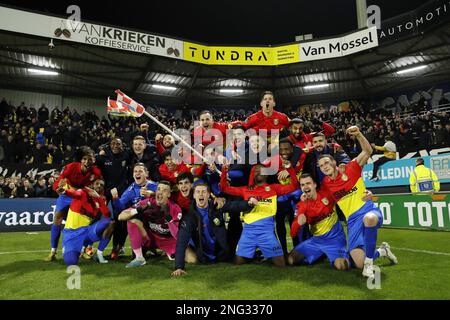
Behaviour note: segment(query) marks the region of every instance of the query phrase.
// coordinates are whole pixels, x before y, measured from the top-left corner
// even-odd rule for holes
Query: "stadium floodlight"
[[[50,75],[52,76],[59,75],[59,73],[54,71],[49,71],[40,69],[28,68],[28,72],[38,75]]]
[[[219,92],[222,93],[242,93],[245,91],[242,89],[220,89]]]
[[[156,89],[168,90],[172,91],[178,89],[175,87],[171,86],[167,86],[163,85],[153,84],[152,87]]]
[[[324,88],[329,86],[329,84],[325,83],[321,84],[310,85],[304,86],[304,89],[315,89]]]
[[[428,66],[426,65],[422,65],[418,66],[402,70],[397,71],[398,74],[402,74],[418,71],[426,68]]]

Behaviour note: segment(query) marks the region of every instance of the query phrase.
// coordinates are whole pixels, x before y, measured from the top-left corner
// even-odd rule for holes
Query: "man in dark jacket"
[[[214,200],[210,200],[211,191],[208,185],[201,181],[194,186],[194,202],[192,203],[188,214],[183,216],[180,222],[176,247],[175,264],[175,270],[171,276],[180,276],[186,274],[185,270],[185,259],[188,263],[203,262],[211,262],[231,260],[232,256],[227,241],[224,217],[225,212],[239,215],[240,212],[246,212],[252,209],[257,202],[256,198],[251,198],[247,201],[242,200],[234,201],[227,201],[223,204],[224,199],[218,198]],[[189,241],[192,237],[192,242]]]
[[[312,176],[314,181],[319,185],[325,175],[320,171],[320,170],[317,164],[318,158],[323,154],[330,154],[337,162],[338,166],[346,164],[351,161],[350,157],[346,153],[340,145],[336,143],[327,143],[326,136],[322,133],[315,133],[313,136],[313,146],[305,161],[305,167],[303,171],[308,173]]]

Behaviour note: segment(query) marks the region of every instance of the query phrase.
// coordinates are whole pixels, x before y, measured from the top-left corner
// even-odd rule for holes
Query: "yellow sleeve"
[[[386,148],[382,146],[380,146],[382,147],[378,146],[373,147],[378,151],[386,151]]]
[[[412,171],[410,177],[409,181],[410,183],[410,189],[412,193],[413,193],[417,192],[416,183],[416,177],[414,173],[414,171]]]
[[[434,191],[437,192],[440,190],[440,183],[438,178],[434,171],[430,169],[431,173],[432,173],[433,187]]]

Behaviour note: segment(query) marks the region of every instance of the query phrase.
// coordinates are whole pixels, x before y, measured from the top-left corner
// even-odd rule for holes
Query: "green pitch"
[[[57,262],[44,262],[43,258],[48,254],[47,249],[50,235],[47,231],[36,234],[16,233],[0,234],[0,299],[184,299],[296,299],[300,300],[309,299],[450,299],[450,232],[442,232],[381,229],[379,235],[379,241],[388,241],[399,260],[399,265],[392,266],[383,258],[375,261],[381,268],[381,289],[369,290],[360,270],[341,272],[333,270],[326,260],[310,267],[289,267],[279,269],[267,264],[253,264],[242,266],[227,264],[187,266],[188,275],[177,279],[169,278],[174,264],[165,257],[150,258],[147,265],[137,269],[125,269],[125,265],[130,259],[131,250],[127,248],[127,255],[117,262],[111,262],[106,265],[99,265],[92,261],[80,260],[81,278],[81,290],[68,290],[66,284],[69,275],[59,253]],[[109,247],[105,252],[109,254]]]

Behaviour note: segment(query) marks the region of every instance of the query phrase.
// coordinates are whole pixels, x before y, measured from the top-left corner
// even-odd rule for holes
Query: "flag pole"
[[[207,159],[200,153],[187,143],[180,137],[161,122],[149,113],[146,111],[144,111],[144,114],[161,127],[168,132],[176,139],[177,139],[190,150],[196,155],[206,162],[207,163],[209,163],[208,159]],[[217,168],[216,171],[220,176],[221,174],[221,173]]]

